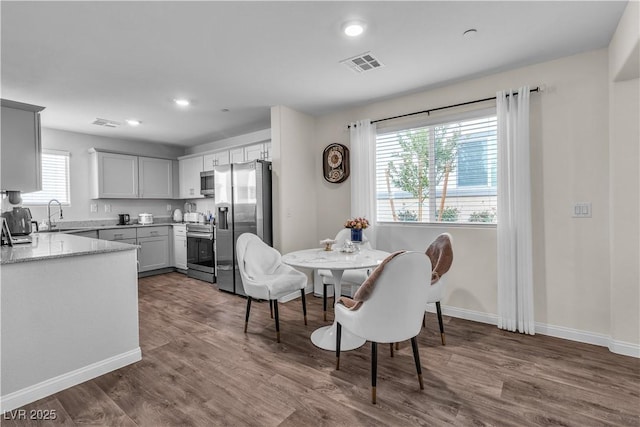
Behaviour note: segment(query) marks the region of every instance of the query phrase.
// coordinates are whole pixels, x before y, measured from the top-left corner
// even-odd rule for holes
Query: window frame
[[[381,134],[432,126],[445,125],[453,123],[478,119],[485,117],[496,117],[496,153],[497,151],[497,110],[495,106],[480,108],[473,108],[453,113],[431,113],[428,117],[405,119],[407,118],[396,119],[388,125],[376,124],[376,138],[374,142],[376,146],[376,160],[375,171],[376,189],[378,185],[378,168],[377,145],[377,136]],[[495,229],[497,225],[497,217],[495,222],[482,222],[416,221],[404,221],[382,220],[378,218],[378,199],[376,193],[375,197],[376,211],[376,223],[385,226],[389,225],[405,227],[421,227],[434,228],[451,227],[482,228]],[[455,189],[454,193],[465,197],[469,192],[479,196],[493,196],[498,197],[498,186],[496,181],[495,186],[463,186]],[[431,167],[429,173],[429,180],[435,176],[435,167]],[[432,144],[429,148],[431,157],[435,150]],[[496,157],[496,177],[498,166]],[[439,192],[436,188],[436,199]],[[426,198],[426,205],[430,202]],[[495,187],[495,191],[490,189]]]
[[[61,206],[71,206],[71,191],[70,187],[71,177],[71,167],[70,163],[71,159],[71,154],[69,151],[54,149],[44,149],[43,147],[41,156],[44,160],[44,155],[52,155],[65,157],[65,191],[67,200]],[[23,206],[30,207],[28,206],[37,207],[47,206],[50,199],[59,199],[55,195],[46,201],[29,201],[25,200],[25,195],[28,199],[28,194],[34,194],[39,192],[35,192],[33,193],[26,193],[22,194]],[[41,169],[43,187],[44,187],[45,173],[43,169]]]

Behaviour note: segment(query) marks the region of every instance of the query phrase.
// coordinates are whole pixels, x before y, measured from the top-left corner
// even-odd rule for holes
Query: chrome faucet
[[[52,226],[51,215],[52,217],[51,210],[51,206],[52,202],[54,202],[58,204],[59,208],[59,219],[63,219],[63,214],[62,207],[61,203],[57,200],[53,199],[48,202],[47,208],[48,220],[48,229],[52,231]]]

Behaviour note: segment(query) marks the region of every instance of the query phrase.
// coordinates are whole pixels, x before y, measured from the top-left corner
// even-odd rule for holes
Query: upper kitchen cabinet
[[[179,158],[179,198],[183,199],[202,198],[205,197],[200,194],[200,174],[204,169],[203,156],[194,156],[196,157]]]
[[[241,148],[237,148],[229,150],[230,163],[238,163],[246,161],[245,156],[244,148],[240,147]]]
[[[244,161],[259,160],[271,160],[271,153],[270,155],[271,143],[269,142],[267,143],[262,143],[248,146],[244,147]]]
[[[229,151],[222,151],[220,152],[216,152],[204,155],[203,157],[204,165],[204,170],[207,171],[212,170],[216,166],[229,164],[230,160]]]
[[[139,177],[139,198],[166,199],[173,198],[173,161],[165,159],[142,157],[138,157]]]
[[[91,192],[90,196],[92,199],[111,198],[125,199],[132,198],[169,199],[173,197],[173,162],[168,159],[151,158],[132,155],[99,151],[91,148],[90,152],[91,166]]]
[[[42,190],[41,167],[40,111],[45,108],[38,106],[2,99],[1,104],[1,153],[1,189],[9,191],[19,191],[27,193]]]

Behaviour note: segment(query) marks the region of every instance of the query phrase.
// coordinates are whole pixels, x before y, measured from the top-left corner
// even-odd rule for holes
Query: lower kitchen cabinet
[[[144,272],[169,267],[169,226],[152,226],[150,227],[141,227],[137,229],[137,242],[140,247],[139,256],[140,267],[139,272]]]
[[[186,270],[187,268],[187,247],[186,228],[186,224],[180,224],[178,225],[174,225],[173,229],[174,259],[173,266],[179,269]]]
[[[100,239],[139,245],[138,254],[138,273],[170,267],[169,226],[145,226],[136,228],[111,229],[99,230],[98,235]]]

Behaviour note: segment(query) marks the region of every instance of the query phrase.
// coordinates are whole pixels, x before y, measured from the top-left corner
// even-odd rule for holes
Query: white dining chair
[[[341,282],[343,291],[347,287],[358,287],[366,280],[371,270],[365,269],[358,269],[354,270],[348,270],[344,271]],[[334,286],[334,279],[330,270],[322,269],[317,271],[317,277],[322,281],[323,291],[323,316],[325,322],[327,320],[328,292],[328,287]],[[333,246],[334,250],[338,250],[343,247],[346,241],[351,239],[351,229],[344,228],[335,235],[335,242]],[[361,249],[373,249],[366,235],[366,229],[363,233],[363,241],[361,244]],[[334,289],[334,298],[336,298],[335,293],[335,286]]]
[[[357,291],[353,299],[341,297],[335,308],[335,319],[337,324],[336,343],[336,370],[340,370],[340,347],[342,328],[346,328],[350,332],[371,342],[371,393],[372,403],[376,404],[377,360],[377,343],[393,343],[410,339],[412,344],[414,358],[420,389],[424,389],[417,341],[416,337],[420,332],[422,319],[427,298],[428,289],[425,285],[425,278],[431,274],[431,263],[426,254],[419,252],[397,252],[392,254],[379,265]]]
[[[281,262],[281,254],[275,249],[263,242],[257,235],[250,233],[244,233],[237,238],[236,250],[238,265],[242,281],[242,285],[247,298],[246,315],[245,319],[244,332],[247,332],[251,304],[252,300],[268,300],[272,309],[272,318],[275,314],[275,322],[277,342],[280,342],[280,335],[278,305],[278,299],[299,290],[301,294],[304,320],[305,326],[307,322],[305,290],[307,284],[307,275]]]

